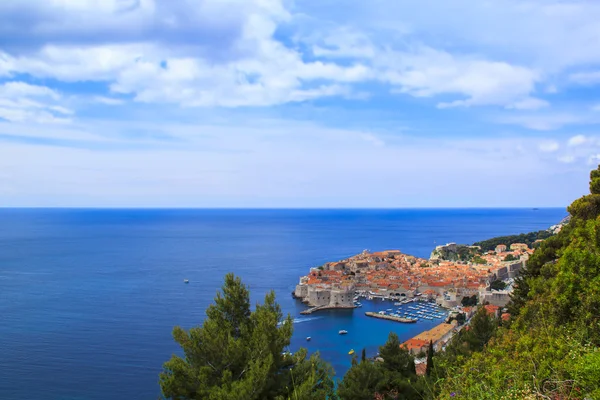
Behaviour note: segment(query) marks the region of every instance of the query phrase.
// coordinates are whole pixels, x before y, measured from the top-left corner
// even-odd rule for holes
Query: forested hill
[[[453,397],[466,399],[600,399],[600,167],[590,173],[590,194],[575,201],[568,207],[570,221],[556,234],[543,241],[528,261],[526,269],[517,279],[509,310],[511,315],[509,323],[496,330],[483,348],[467,353],[462,346],[449,346],[437,363],[441,367],[437,382],[442,386],[435,396],[441,399]]]
[[[534,244],[537,240],[543,240],[548,238],[554,234],[548,230],[542,230],[540,231],[514,235],[497,237],[473,243],[474,246],[480,246],[483,251],[491,251],[495,249],[497,245],[503,244],[507,246],[516,243],[525,243],[531,248],[535,247]]]

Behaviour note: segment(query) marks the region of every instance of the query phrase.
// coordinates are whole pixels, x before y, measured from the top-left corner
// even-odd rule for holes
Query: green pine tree
[[[433,370],[434,364],[433,358],[434,354],[434,349],[432,340],[430,340],[430,343],[427,352],[426,376],[430,376]]]
[[[380,363],[375,363],[367,361],[356,364],[351,367],[340,382],[338,388],[338,395],[341,400],[360,400],[373,399],[375,394],[382,389],[384,382],[384,373]]]
[[[163,395],[167,398],[182,400],[193,399],[261,400],[278,399],[323,399],[334,394],[331,368],[319,358],[318,353],[308,358],[305,349],[293,355],[284,352],[290,342],[293,324],[289,315],[284,319],[273,292],[266,295],[263,304],[257,304],[254,311],[250,310],[249,290],[232,274],[227,274],[221,291],[207,310],[207,316],[202,325],[186,331],[179,327],[174,327],[173,336],[183,349],[183,358],[175,355],[164,364],[164,370],[160,375],[160,384]]]

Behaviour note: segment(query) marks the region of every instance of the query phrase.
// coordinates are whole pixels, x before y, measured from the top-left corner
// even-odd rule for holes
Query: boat
[[[338,333],[341,335],[349,333],[345,330],[340,330]]]
[[[355,352],[352,348],[348,353],[349,355],[353,355]]]
[[[189,280],[188,279],[184,279],[184,283],[187,283],[185,284],[189,283]]]
[[[311,338],[309,335],[306,339],[306,341],[310,341],[311,339]]]

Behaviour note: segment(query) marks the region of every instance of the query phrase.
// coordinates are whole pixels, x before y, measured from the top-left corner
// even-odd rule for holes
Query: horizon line
[[[528,209],[533,210],[564,209],[566,212],[568,206],[497,206],[493,207],[485,206],[433,206],[429,207],[417,206],[391,207],[346,207],[342,206],[338,207],[280,207],[276,206],[262,207],[230,207],[226,206],[218,207],[175,206],[174,206],[0,206],[0,210],[20,209],[23,210],[29,209],[48,210],[68,210],[72,209],[87,210],[446,210],[453,209],[457,210],[478,209],[496,210],[509,209]]]

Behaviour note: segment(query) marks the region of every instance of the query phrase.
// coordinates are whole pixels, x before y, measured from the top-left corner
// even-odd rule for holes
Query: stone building
[[[342,308],[354,306],[355,289],[354,285],[346,286],[314,285],[309,285],[301,280],[301,281],[296,287],[294,294],[295,296],[312,307],[319,306],[338,307]]]

